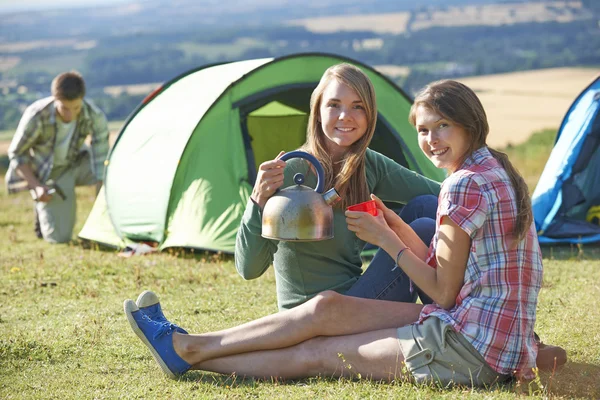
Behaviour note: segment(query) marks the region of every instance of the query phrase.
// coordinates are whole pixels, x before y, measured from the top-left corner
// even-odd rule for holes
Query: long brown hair
[[[409,120],[412,125],[416,125],[416,111],[419,106],[424,106],[438,113],[445,118],[463,127],[470,138],[470,146],[458,162],[457,168],[475,151],[486,145],[492,155],[501,165],[507,173],[510,179],[516,195],[517,211],[517,217],[514,232],[517,239],[521,240],[526,234],[533,220],[530,197],[526,183],[515,167],[511,164],[506,154],[488,147],[486,141],[489,131],[489,126],[484,108],[474,91],[462,83],[451,80],[441,80],[428,85],[421,91],[417,95],[410,111]]]
[[[335,187],[342,199],[336,206],[344,208],[348,205],[354,204],[369,200],[369,190],[366,179],[365,158],[365,153],[374,133],[377,117],[377,108],[374,88],[370,80],[362,70],[352,64],[342,63],[331,67],[326,70],[311,96],[310,105],[311,110],[307,130],[307,141],[301,148],[315,156],[322,165],[325,173],[325,189]],[[336,169],[334,165],[334,161],[327,150],[327,139],[322,129],[320,121],[320,110],[323,94],[327,86],[334,79],[350,87],[356,92],[363,104],[367,119],[367,129],[364,135],[351,146],[343,159],[339,161],[341,165]]]

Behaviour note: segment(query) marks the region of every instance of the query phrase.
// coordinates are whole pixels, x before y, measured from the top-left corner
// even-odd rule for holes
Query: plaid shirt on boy
[[[33,103],[25,110],[8,150],[8,155],[10,162],[9,168],[6,174],[6,183],[9,194],[27,188],[27,184],[16,172],[16,167],[22,164],[29,163],[40,182],[45,183],[48,179],[53,167],[55,142],[56,138],[56,110],[54,104],[54,97],[50,96]],[[104,162],[107,157],[109,146],[107,121],[102,111],[90,101],[84,100],[81,111],[77,120],[76,129],[70,142],[67,157],[70,164],[74,164],[87,136],[91,136],[91,154],[92,170],[99,181],[103,179]]]
[[[530,379],[534,377],[533,369],[536,365],[537,347],[534,338],[537,298],[542,282],[542,267],[541,252],[533,224],[521,242],[515,242],[512,234],[517,214],[514,189],[506,172],[485,146],[473,153],[460,169],[449,176],[442,184],[437,213],[437,228],[443,216],[447,216],[470,236],[472,241],[463,284],[453,307],[447,310],[435,304],[425,306],[420,315],[420,322],[430,316],[434,316],[449,324],[466,338],[496,372]],[[435,256],[438,238],[437,229],[428,253],[427,263],[436,269],[437,263]]]

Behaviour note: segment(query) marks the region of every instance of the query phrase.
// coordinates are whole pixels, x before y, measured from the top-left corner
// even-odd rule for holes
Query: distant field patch
[[[109,86],[104,87],[103,92],[117,98],[121,94],[125,93],[132,96],[137,95],[147,95],[162,84],[160,83],[147,83],[145,84],[119,85]]]
[[[75,54],[71,54],[31,60],[19,64],[7,71],[7,78],[13,71],[20,73],[44,71],[51,75],[56,75],[62,72],[73,70],[80,70],[84,63],[85,54],[81,53],[77,53]]]
[[[14,134],[14,129],[9,129],[11,130],[0,130],[0,155],[5,153],[7,152],[2,152],[3,147],[1,145],[7,141],[11,141]],[[7,148],[8,146],[9,145],[4,146]]]
[[[4,72],[9,70],[17,66],[21,60],[20,57],[14,56],[0,56],[0,72]]]
[[[94,40],[60,39],[62,40],[40,40],[36,41],[10,42],[0,43],[0,53],[16,53],[35,50],[62,47],[70,47],[75,50],[86,50],[94,48],[98,43]]]
[[[436,27],[449,27],[483,25],[494,26],[533,22],[547,22],[554,21],[563,23],[592,18],[593,14],[582,5],[581,1],[550,1],[546,2],[537,2],[498,4],[441,7],[437,8],[432,7],[414,12],[412,20],[410,12],[360,15],[329,16],[288,21],[288,25],[297,25],[305,27],[309,31],[320,33],[329,33],[339,31],[369,31],[384,34],[399,34],[409,31],[414,31]]]
[[[373,67],[379,72],[393,79],[400,77],[407,77],[410,73],[410,67],[405,66],[387,65],[378,65]]]
[[[464,26],[475,25],[484,25],[497,26],[533,22],[537,23],[554,21],[563,23],[592,18],[592,13],[586,10],[579,1],[555,1],[551,2],[530,2],[519,4],[493,4],[480,6],[472,5],[461,7],[449,7],[445,9],[417,13],[414,21],[409,28],[414,31],[434,27]]]
[[[533,132],[548,128],[553,129],[558,129],[566,112],[579,93],[600,74],[600,68],[556,68],[464,78],[458,79],[475,90],[483,104],[487,114],[490,126],[490,132],[487,143],[492,146],[503,147],[509,144],[517,144],[526,141]]]
[[[401,34],[407,30],[407,25],[410,19],[410,12],[395,13],[362,15],[355,15],[333,16],[303,19],[293,20],[288,22],[289,25],[305,27],[308,31],[319,33],[330,33],[340,31],[370,31],[383,34]]]
[[[268,44],[252,38],[241,38],[231,43],[207,44],[188,42],[182,43],[177,46],[180,50],[184,51],[187,56],[193,56],[198,55],[208,59],[232,59],[240,57],[245,51],[251,48],[266,48]]]

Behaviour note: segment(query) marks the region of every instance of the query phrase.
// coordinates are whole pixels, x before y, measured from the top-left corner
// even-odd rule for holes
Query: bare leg
[[[336,377],[343,376],[354,377],[359,375],[365,378],[390,381],[399,378],[402,374],[403,358],[394,328],[343,336],[325,337],[314,338],[293,346],[281,349],[258,351],[213,359],[194,365],[195,369],[228,374],[234,373],[240,376],[249,376],[261,378],[275,377],[284,378],[299,378],[313,376]]]
[[[173,346],[178,355],[189,364],[194,365],[211,359],[255,351],[280,349],[292,346],[318,336],[335,336],[355,334],[389,328],[396,328],[416,321],[423,305],[357,298],[341,295],[334,292],[324,292],[302,305],[290,310],[275,314],[238,326],[224,330],[196,335],[173,334]]]

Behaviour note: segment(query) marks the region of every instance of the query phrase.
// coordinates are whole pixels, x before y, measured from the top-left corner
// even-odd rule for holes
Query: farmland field
[[[555,129],[559,127],[566,112],[579,93],[583,91],[600,73],[600,68],[556,68],[512,73],[463,78],[459,80],[474,89],[480,98],[486,110],[490,126],[490,133],[488,139],[488,145],[502,147],[523,142],[534,132],[547,128]]]
[[[40,50],[52,48],[71,48],[74,50],[81,50],[94,48],[97,44],[94,40],[63,39],[55,39],[53,40],[20,41],[8,42],[0,41],[0,53],[14,53],[27,52],[35,50]]]
[[[492,26],[507,25],[518,23],[534,23],[555,21],[563,23],[590,18],[591,16],[580,12],[582,8],[581,2],[556,1],[543,3],[533,2],[510,4],[494,4],[479,6],[449,7],[445,10],[437,10],[431,13],[426,11],[417,13],[415,20],[410,26],[412,31],[434,27],[466,26],[473,25],[488,25]]]
[[[399,34],[409,31],[413,31],[435,27],[482,25],[496,26],[532,22],[546,22],[555,21],[564,23],[591,18],[591,16],[582,11],[582,5],[580,1],[555,1],[551,2],[537,3],[532,2],[509,4],[498,4],[478,6],[447,7],[431,11],[427,9],[416,11],[412,17],[410,12],[358,15],[349,15],[300,19],[289,21],[288,24],[303,26],[312,32],[325,33],[348,30],[359,31],[370,31],[385,34]]]
[[[4,72],[9,70],[15,67],[19,64],[21,60],[19,57],[15,56],[0,56],[0,72]]]
[[[410,18],[410,12],[402,12],[398,13],[375,14],[365,15],[358,15],[323,17],[295,20],[289,22],[290,25],[295,25],[304,26],[307,30],[318,33],[328,33],[347,30],[360,31],[371,31],[379,33],[394,34],[404,33],[407,29]]]
[[[72,70],[81,70],[85,59],[85,54],[82,52],[72,53],[72,54],[47,57],[28,61],[27,63],[23,62],[17,64],[13,67],[6,70],[6,76],[10,77],[12,73],[24,74],[28,72],[37,72],[42,71],[52,75],[56,75],[62,72]]]
[[[399,77],[407,77],[410,73],[410,67],[405,66],[389,65],[377,65],[373,67],[382,74],[386,75],[392,79]]]
[[[104,93],[108,94],[114,97],[116,97],[124,93],[131,95],[147,95],[155,89],[162,83],[155,83],[136,84],[128,85],[119,85],[107,86],[103,88]]]
[[[250,48],[256,48],[267,47],[268,43],[251,38],[239,38],[234,42],[229,44],[225,43],[213,44],[204,44],[188,42],[179,44],[177,47],[185,52],[187,56],[192,56],[197,55],[205,57],[209,59],[216,59],[220,58],[225,59],[238,59],[244,51]]]

